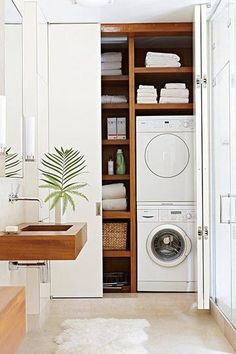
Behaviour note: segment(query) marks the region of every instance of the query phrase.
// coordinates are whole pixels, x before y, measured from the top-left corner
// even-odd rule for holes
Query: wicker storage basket
[[[103,249],[106,250],[110,250],[114,249],[125,250],[127,246],[127,223],[104,223],[103,226]]]

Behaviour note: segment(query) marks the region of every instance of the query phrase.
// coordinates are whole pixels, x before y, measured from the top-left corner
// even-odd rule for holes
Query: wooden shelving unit
[[[102,104],[102,132],[103,174],[102,178],[104,184],[110,183],[123,182],[126,187],[128,195],[128,211],[103,211],[104,222],[128,222],[128,235],[127,250],[107,250],[103,251],[104,261],[104,272],[126,272],[129,276],[129,284],[117,289],[113,288],[104,290],[106,292],[136,292],[136,281],[137,277],[136,270],[137,247],[136,234],[136,158],[135,125],[136,115],[176,115],[193,114],[193,75],[192,42],[193,28],[192,23],[165,23],[153,24],[105,24],[101,26],[102,36],[111,38],[110,43],[102,45],[102,52],[109,51],[122,51],[122,76],[102,76],[102,94],[125,95],[129,103],[115,104]],[[190,103],[186,104],[136,104],[136,91],[139,84],[154,85],[158,91],[168,82],[185,82],[190,91]],[[177,53],[181,59],[181,68],[145,68],[145,56],[148,51],[154,51]],[[127,140],[107,140],[106,133],[106,117],[123,117],[127,118]],[[127,166],[127,174],[123,176],[107,176],[107,163],[109,155],[114,157],[117,148],[123,149]],[[127,43],[120,43],[111,39],[116,36],[127,36]]]
[[[121,140],[111,140],[103,139],[102,142],[103,145],[116,145],[114,146],[119,145],[129,145],[129,139]]]
[[[188,110],[193,110],[193,104],[191,103],[181,104],[183,103],[173,104],[162,104],[156,103],[158,104],[153,103],[155,104],[135,104],[135,110],[147,110],[166,111],[171,111],[182,110],[190,111]]]
[[[126,257],[124,258],[130,257],[130,253],[131,254],[129,250],[104,250],[103,253],[103,257],[109,257],[107,258],[114,257]]]
[[[102,177],[103,181],[119,181],[130,180],[130,175],[103,175]]]

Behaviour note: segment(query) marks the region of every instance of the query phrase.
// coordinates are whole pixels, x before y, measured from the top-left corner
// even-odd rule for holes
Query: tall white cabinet
[[[100,129],[101,113],[101,72],[100,67],[101,63],[100,46],[100,26],[96,24],[56,24],[49,26],[49,142],[50,152],[55,147],[76,148],[85,156],[87,167],[87,173],[80,176],[82,181],[88,182],[88,186],[82,191],[88,196],[89,202],[80,199],[77,204],[76,212],[69,210],[64,217],[64,222],[88,222],[88,240],[84,248],[76,261],[65,261],[51,262],[51,296],[56,297],[102,297],[102,218],[100,214],[101,192],[101,133]]]

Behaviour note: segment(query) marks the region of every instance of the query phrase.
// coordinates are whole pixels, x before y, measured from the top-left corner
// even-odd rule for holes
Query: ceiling
[[[38,0],[39,5],[48,21],[51,23],[69,23],[73,22],[78,23],[90,22],[109,23],[142,22],[187,22],[193,20],[193,5],[201,3],[206,3],[206,0],[114,0],[113,5],[100,8],[85,7],[73,4],[73,0]],[[213,4],[218,0],[208,0]]]

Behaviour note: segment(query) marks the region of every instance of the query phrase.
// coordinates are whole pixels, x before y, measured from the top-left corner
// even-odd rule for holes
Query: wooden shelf
[[[102,177],[103,181],[117,181],[128,180],[130,179],[130,175],[126,175],[128,174],[124,175],[103,175]]]
[[[107,289],[103,289],[104,293],[128,293],[132,290],[131,289],[130,285],[124,285],[126,286],[122,286],[121,288],[110,287],[112,288]]]
[[[114,103],[112,104],[102,104],[102,109],[106,110],[110,110],[125,109],[129,109],[129,104],[127,103]]]
[[[130,217],[130,212],[128,211],[103,211],[103,219],[129,219]]]
[[[164,74],[168,75],[179,74],[192,74],[193,72],[193,67],[188,67],[172,68],[164,67],[166,68],[152,67],[154,68],[146,67],[137,67],[133,69],[136,74]]]
[[[130,257],[130,251],[128,250],[104,250],[103,252],[103,256],[108,258],[111,257],[118,257],[116,258],[123,257]]]
[[[128,82],[129,80],[129,76],[127,75],[109,75],[105,76],[102,76],[102,82],[110,82],[108,83],[117,82]]]
[[[184,104],[180,103],[176,104],[162,104],[156,103],[158,104],[135,104],[135,110],[154,110],[158,111],[173,110],[184,110],[189,111],[193,109],[193,104],[191,103]]]
[[[115,140],[117,139],[111,140],[103,139],[102,141],[102,145],[129,145],[129,141],[130,143],[129,139],[121,140],[119,139]]]

